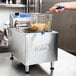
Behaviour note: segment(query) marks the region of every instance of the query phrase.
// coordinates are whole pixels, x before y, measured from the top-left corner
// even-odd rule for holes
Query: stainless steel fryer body
[[[17,59],[17,60],[27,66],[31,65],[36,64],[47,62],[56,61],[57,59],[57,55],[58,53],[57,54],[58,44],[57,46],[58,42],[58,32],[54,32],[56,31],[41,33],[42,32],[36,33],[25,33],[22,31],[17,30],[19,29],[13,28],[9,28],[8,31],[8,44],[11,54],[13,54]]]

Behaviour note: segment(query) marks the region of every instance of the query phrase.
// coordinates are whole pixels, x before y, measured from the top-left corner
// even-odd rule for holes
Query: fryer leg
[[[13,54],[11,54],[10,60],[14,60]]]
[[[27,73],[31,72],[29,70],[29,66],[25,66],[25,72]]]
[[[49,63],[51,64],[51,68],[49,69],[54,70],[54,62]]]

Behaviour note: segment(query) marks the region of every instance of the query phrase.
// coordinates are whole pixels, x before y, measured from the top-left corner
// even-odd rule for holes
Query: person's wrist
[[[65,10],[71,9],[70,8],[70,4],[67,2],[62,3],[60,4],[63,5]]]

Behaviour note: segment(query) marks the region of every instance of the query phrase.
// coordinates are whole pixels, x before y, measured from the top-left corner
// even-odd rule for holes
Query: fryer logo
[[[49,49],[49,45],[47,44],[42,44],[44,45],[40,45],[35,48],[35,51],[39,52],[38,51],[40,52],[41,51],[48,51]]]

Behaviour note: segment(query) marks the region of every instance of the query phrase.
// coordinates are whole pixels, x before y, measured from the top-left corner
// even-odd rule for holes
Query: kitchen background
[[[75,55],[76,55],[76,33],[75,35],[76,31],[76,11],[72,11],[66,10],[68,11],[65,11],[59,14],[55,14],[53,15],[52,24],[52,29],[55,30],[59,32],[59,41],[58,39],[59,43],[58,47],[67,51]],[[27,1],[26,0],[22,1],[21,2],[21,3],[14,4],[16,3],[16,2],[13,4],[8,5],[10,4],[4,4],[6,3],[5,0],[0,0],[1,1],[0,8],[0,29],[2,30],[4,27],[5,26],[9,24],[9,14],[15,12],[20,12],[24,13],[26,11],[27,13],[26,8],[27,10],[26,6],[27,2],[26,4]],[[40,0],[42,3],[39,8],[39,5],[36,6],[36,8],[34,8],[34,5],[32,6],[30,6],[29,12],[35,12],[33,11],[37,12],[41,12],[46,13],[46,11],[48,11],[51,6],[56,3],[60,2],[75,1],[76,1],[76,0]],[[6,52],[8,49],[8,47],[2,47],[1,45],[0,50],[0,52],[4,52],[6,48],[7,48]],[[35,1],[39,3],[39,0],[31,0],[29,1],[33,1],[29,4],[34,4],[34,2]],[[40,10],[38,9],[40,8]]]

